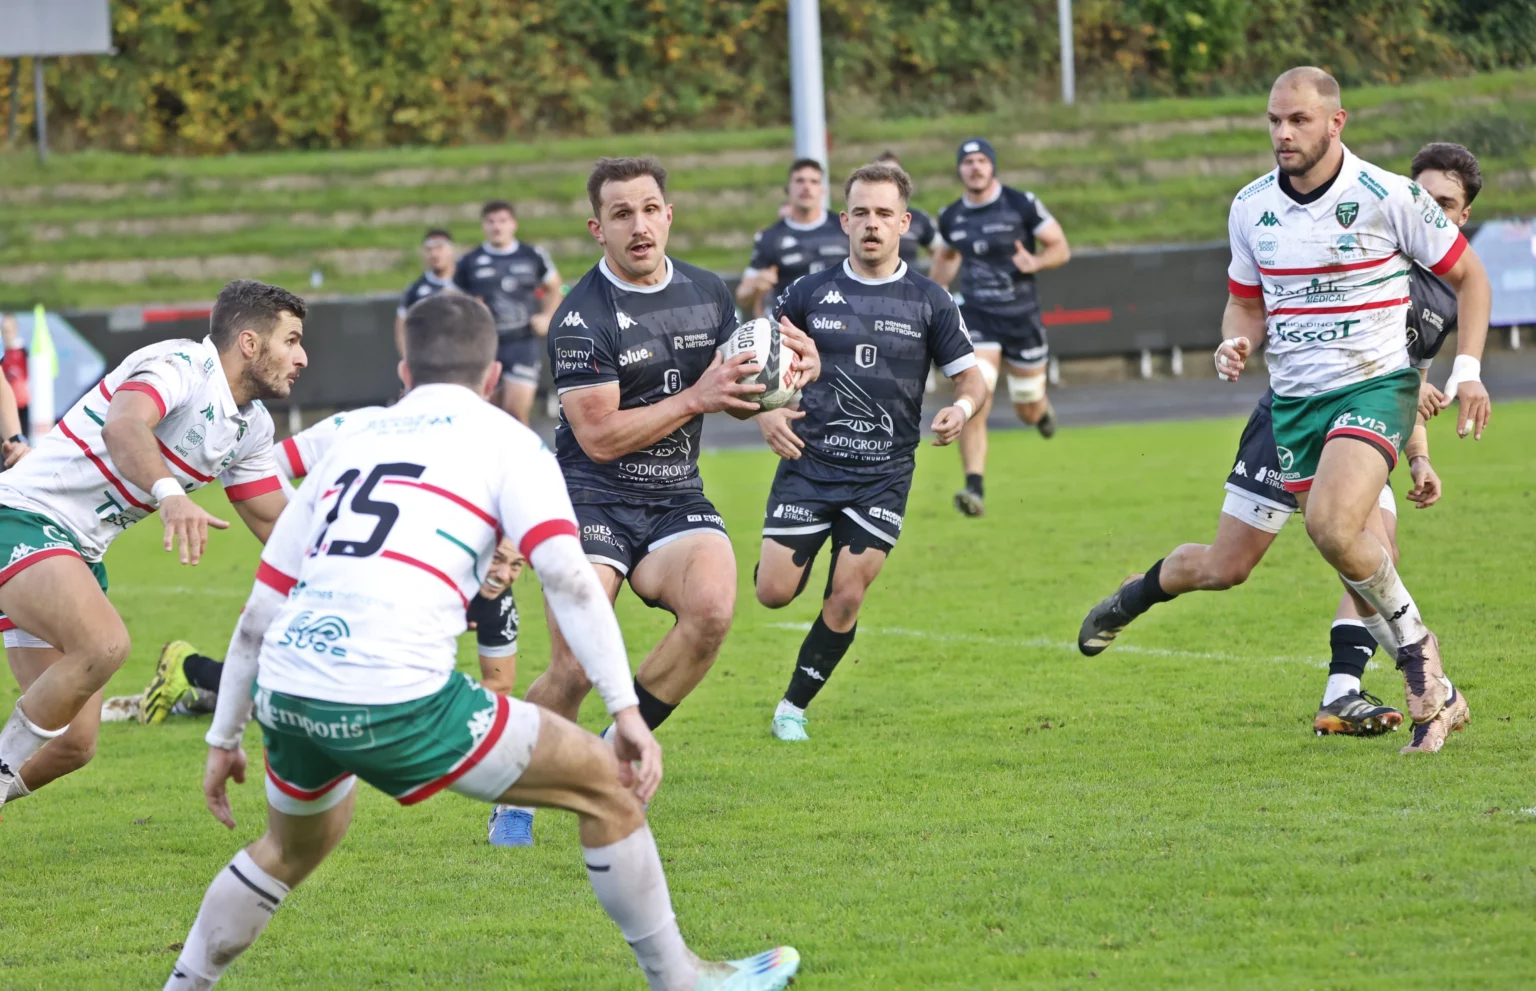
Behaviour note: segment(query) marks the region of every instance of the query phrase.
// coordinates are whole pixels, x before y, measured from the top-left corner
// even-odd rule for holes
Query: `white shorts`
[[[36,648],[51,649],[52,645],[18,628],[13,628],[3,631],[3,643],[6,648]]]
[[[1234,486],[1228,485],[1221,512],[1255,529],[1272,534],[1278,534],[1296,510],[1290,507],[1286,507],[1277,502],[1263,499]]]
[[[1382,511],[1395,517],[1397,517],[1395,497],[1389,481],[1384,487],[1378,498],[1378,505]]]

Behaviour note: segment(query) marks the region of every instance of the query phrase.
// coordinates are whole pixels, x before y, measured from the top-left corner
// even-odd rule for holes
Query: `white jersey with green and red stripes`
[[[169,340],[133,352],[73,406],[30,454],[0,476],[0,505],[47,516],[74,534],[87,561],[99,561],[117,535],[155,511],[151,496],[120,475],[101,435],[111,396],[122,390],[142,393],[153,401],[162,416],[154,431],[161,455],[184,490],[191,493],[218,478],[232,503],[279,489],[282,485],[273,453],[274,422],[260,400],[237,406],[212,341]]]
[[[320,462],[340,435],[344,426],[350,419],[369,416],[385,407],[371,406],[334,414],[283,440],[279,446],[280,451],[277,461],[279,469],[289,481],[302,480],[314,465]]]
[[[392,407],[352,411],[327,453],[315,465],[279,520],[262,553],[257,580],[288,596],[261,643],[258,679],[261,688],[306,698],[367,705],[389,705],[421,698],[439,690],[455,670],[458,637],[466,630],[466,604],[477,594],[503,532],[528,559],[543,541],[562,535],[576,537],[578,529],[560,468],[538,435],[466,387],[443,383],[416,387]]]
[[[1341,167],[1330,183],[1305,195],[1297,195],[1277,169],[1252,182],[1237,194],[1229,212],[1229,293],[1242,298],[1262,298],[1266,309],[1268,366],[1274,393],[1288,397],[1314,396],[1410,367],[1405,317],[1411,304],[1409,278],[1415,261],[1441,276],[1455,266],[1468,244],[1431,196],[1409,179],[1364,162],[1345,147]]]

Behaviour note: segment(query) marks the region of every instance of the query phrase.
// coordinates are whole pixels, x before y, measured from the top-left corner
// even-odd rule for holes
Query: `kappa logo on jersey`
[[[877,357],[877,346],[868,344],[861,344],[856,346],[854,356],[855,364],[862,368],[869,368],[875,365]]]
[[[595,345],[592,338],[564,336],[555,338],[554,345],[555,372],[599,371],[595,355]]]
[[[1245,462],[1240,459],[1233,468],[1233,473],[1243,477],[1247,477],[1247,472]]]
[[[622,332],[637,324],[637,322],[623,311],[619,310],[616,314],[617,325]]]
[[[345,657],[348,651],[336,643],[352,636],[348,624],[340,617],[332,615],[315,616],[311,611],[305,610],[294,617],[285,631],[280,644],[302,650],[308,650],[337,657]]]
[[[1340,225],[1345,228],[1350,227],[1359,215],[1359,205],[1356,201],[1338,203],[1336,207],[1335,216]]]
[[[1281,225],[1281,223],[1272,211],[1265,211],[1256,223],[1256,226],[1272,227]]]
[[[619,361],[620,368],[656,357],[650,349],[643,347],[627,350],[620,356]]]
[[[818,302],[822,304],[845,304],[846,302],[840,291],[836,289],[829,289]]]
[[[567,314],[560,324],[560,328],[578,327],[588,329],[586,324],[581,314],[577,311],[572,310]]]

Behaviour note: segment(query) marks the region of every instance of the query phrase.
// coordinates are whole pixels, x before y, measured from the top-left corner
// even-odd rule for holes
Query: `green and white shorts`
[[[1389,471],[1396,466],[1401,451],[1416,422],[1420,377],[1415,369],[1409,368],[1311,397],[1292,398],[1275,395],[1272,409],[1274,437],[1283,487],[1290,493],[1303,492],[1311,489],[1325,443],[1339,437],[1351,437],[1375,446],[1387,460]]]
[[[526,769],[538,738],[540,715],[536,706],[491,692],[466,674],[456,673],[435,694],[392,705],[364,705],[303,698],[255,686],[255,715],[263,730],[266,764],[266,790],[270,806],[288,815],[303,816],[325,812],[347,797],[359,777],[406,805],[416,804],[444,789],[488,802],[496,802]]]
[[[84,559],[79,543],[69,530],[48,517],[37,513],[0,506],[0,559],[8,563],[0,571],[0,586],[30,566],[52,557],[67,556]],[[6,647],[50,647],[45,641],[20,629],[8,618],[0,613],[0,630]],[[107,572],[102,562],[85,561],[104,593],[108,587]]]

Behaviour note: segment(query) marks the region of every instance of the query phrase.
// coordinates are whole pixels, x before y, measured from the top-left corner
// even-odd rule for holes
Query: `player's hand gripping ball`
[[[742,384],[763,384],[766,388],[765,392],[744,398],[757,400],[762,410],[779,409],[793,402],[798,397],[798,390],[793,389],[795,375],[791,367],[791,351],[783,346],[780,331],[776,323],[766,318],[756,318],[742,323],[719,348],[722,359],[728,360],[748,350],[754,353],[754,363],[761,367],[761,371],[743,377],[738,381]]]

